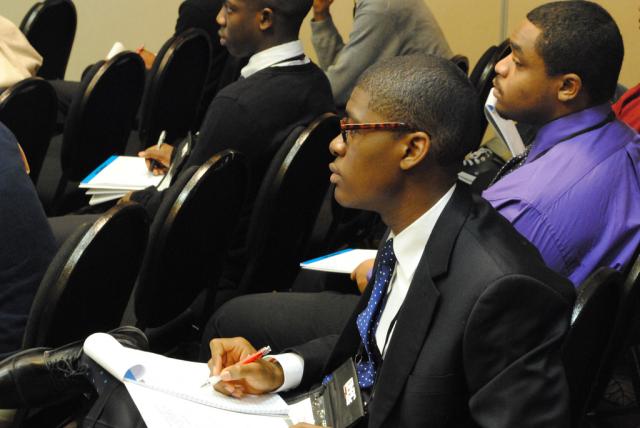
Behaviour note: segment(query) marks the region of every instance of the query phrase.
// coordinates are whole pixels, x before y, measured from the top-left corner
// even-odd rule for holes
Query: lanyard
[[[598,129],[604,126],[608,123],[614,120],[615,115],[612,110],[606,117],[606,118],[596,124],[581,130],[573,133],[566,137],[560,140],[555,144],[551,147],[543,151],[533,158],[531,161],[532,162],[540,158],[544,155],[550,150],[554,147],[561,143],[572,139],[576,137],[590,132]]]

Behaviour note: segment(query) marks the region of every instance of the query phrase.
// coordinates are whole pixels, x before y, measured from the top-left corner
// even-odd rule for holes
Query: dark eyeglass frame
[[[393,131],[415,131],[415,128],[403,122],[391,122],[369,123],[347,123],[344,117],[340,122],[341,135],[344,142],[347,143],[347,133],[350,132],[362,130],[370,130]]]

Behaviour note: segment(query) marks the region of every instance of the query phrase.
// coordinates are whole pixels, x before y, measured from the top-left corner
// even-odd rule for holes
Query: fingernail
[[[226,385],[224,386],[228,393],[233,394],[234,392],[234,387],[231,385]]]
[[[222,371],[220,375],[221,380],[222,380],[226,381],[231,380],[231,376],[229,372],[227,371]]]

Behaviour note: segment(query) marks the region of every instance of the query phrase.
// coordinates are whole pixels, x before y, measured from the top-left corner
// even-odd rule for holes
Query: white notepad
[[[209,379],[210,371],[206,363],[200,363],[174,359],[151,353],[124,347],[110,335],[103,333],[94,333],[84,341],[84,352],[113,376],[123,382],[127,387],[132,384],[163,393],[175,400],[181,399],[227,411],[259,415],[288,416],[288,406],[278,394],[268,394],[257,396],[248,395],[240,399],[224,395],[214,390],[211,385],[202,385]],[[140,405],[136,403],[143,414]]]
[[[375,259],[378,250],[362,249],[346,249],[327,255],[323,256],[300,263],[300,266],[304,269],[314,270],[337,273],[351,273],[362,262],[369,259]]]
[[[155,176],[148,170],[144,158],[133,156],[114,156],[109,158],[84,179],[83,179],[78,187],[88,189],[104,189],[129,191],[134,190],[139,190],[151,186],[156,186],[162,180],[163,176]]]
[[[525,146],[513,120],[505,119],[499,115],[495,108],[496,98],[491,89],[487,98],[484,109],[486,118],[496,131],[497,136],[505,143],[511,152],[513,157],[525,151]]]

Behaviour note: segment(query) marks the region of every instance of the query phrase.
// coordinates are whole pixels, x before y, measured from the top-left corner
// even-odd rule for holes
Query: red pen
[[[249,364],[263,358],[271,352],[270,346],[265,346],[253,354],[250,355],[240,362],[236,363],[238,365],[244,365]],[[211,376],[200,388],[210,385],[214,385],[220,381],[220,376]]]

